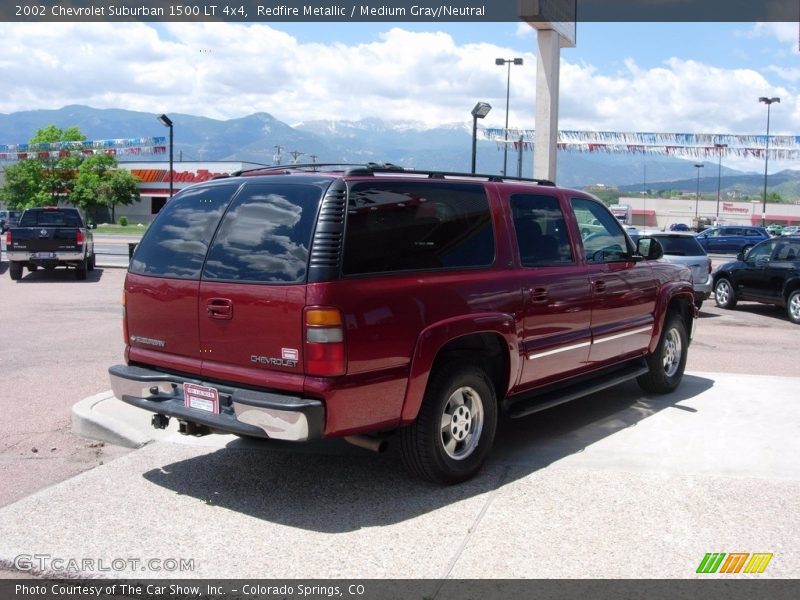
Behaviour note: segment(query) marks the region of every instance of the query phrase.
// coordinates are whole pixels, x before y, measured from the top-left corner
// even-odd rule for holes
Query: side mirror
[[[641,255],[647,260],[656,260],[662,258],[664,253],[663,248],[656,238],[644,237],[638,240],[637,245],[637,254]]]
[[[745,251],[741,251],[737,254],[736,259],[739,261],[743,262],[745,261],[746,253]]]

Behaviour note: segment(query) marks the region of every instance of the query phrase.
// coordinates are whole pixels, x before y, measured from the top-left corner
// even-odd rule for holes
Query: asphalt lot
[[[724,311],[706,303],[690,350],[687,377],[675,395],[645,397],[633,383],[526,419],[503,422],[490,463],[477,479],[461,486],[442,488],[418,482],[403,472],[395,446],[378,456],[337,441],[303,445],[250,442],[227,436],[188,438],[169,432],[135,452],[82,439],[70,432],[70,407],[78,400],[108,390],[106,367],[121,360],[120,293],[124,270],[101,267],[85,282],[76,282],[69,271],[29,274],[19,283],[9,280],[5,261],[0,266],[0,369],[4,375],[0,395],[7,412],[0,426],[0,474],[13,485],[0,485],[0,565],[9,568],[22,553],[109,561],[117,557],[192,559],[194,568],[184,572],[127,569],[91,574],[103,576],[234,577],[479,577],[691,578],[706,552],[774,552],[764,577],[796,577],[800,568],[800,430],[796,370],[800,333],[780,309],[742,302],[737,311]]]

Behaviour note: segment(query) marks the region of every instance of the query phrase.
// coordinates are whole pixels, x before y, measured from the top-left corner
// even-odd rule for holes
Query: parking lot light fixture
[[[498,65],[508,64],[507,81],[507,90],[505,123],[504,138],[504,155],[502,176],[505,176],[507,172],[508,134],[509,109],[510,93],[510,73],[512,64],[519,66],[523,65],[523,58],[517,58],[509,59],[501,58],[496,58],[495,63]]]
[[[715,225],[719,220],[720,201],[721,193],[721,162],[724,149],[728,147],[728,144],[715,143],[714,146],[718,151],[719,155],[718,172],[718,182],[717,199],[716,210]]]
[[[780,97],[774,97],[770,98],[766,97],[760,97],[759,102],[767,105],[767,122],[766,131],[765,154],[764,187],[763,192],[762,219],[761,224],[763,228],[766,224],[767,185],[768,171],[769,143],[770,115],[771,103],[780,103]]]
[[[472,110],[471,112],[473,119],[472,144],[471,163],[471,171],[473,175],[476,171],[476,156],[477,134],[477,120],[485,118],[491,110],[491,105],[485,102],[478,102]]]
[[[172,198],[174,189],[173,156],[173,122],[166,114],[162,114],[157,118],[163,125],[169,128],[169,173],[170,171],[169,180],[169,198]]]
[[[699,212],[699,197],[700,199],[699,191],[700,169],[704,167],[704,164],[694,164],[694,167],[697,168],[697,177],[696,200],[695,223],[695,227],[697,227]]]

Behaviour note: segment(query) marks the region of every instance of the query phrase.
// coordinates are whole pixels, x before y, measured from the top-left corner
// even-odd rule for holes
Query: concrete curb
[[[110,416],[101,413],[95,407],[100,403],[106,401],[120,402],[113,396],[113,392],[109,390],[81,400],[74,404],[71,410],[72,429],[77,434],[83,437],[103,441],[130,448],[139,448],[153,440],[134,428]]]

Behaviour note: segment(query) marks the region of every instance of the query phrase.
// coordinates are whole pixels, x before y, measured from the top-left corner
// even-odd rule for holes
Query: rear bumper
[[[324,425],[324,405],[320,400],[266,391],[257,391],[212,383],[135,366],[115,365],[109,369],[112,391],[117,398],[129,404],[155,413],[177,418],[178,420],[205,425],[215,430],[257,437],[295,441],[304,441],[321,438]],[[188,407],[184,404],[183,383],[209,385],[219,390],[219,414]]]
[[[51,257],[41,258],[30,252],[13,252],[7,252],[8,260],[18,262],[40,263],[65,262],[78,262],[84,259],[85,255],[83,251],[73,252],[63,252],[55,251]]]

